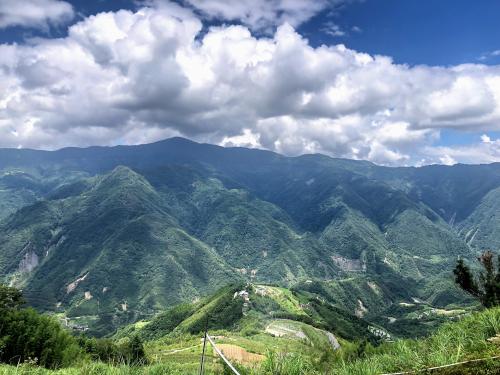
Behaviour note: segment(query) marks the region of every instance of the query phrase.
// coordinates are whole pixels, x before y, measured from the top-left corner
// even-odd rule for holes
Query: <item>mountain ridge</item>
[[[322,155],[284,156],[268,151],[200,144],[179,137],[147,145],[64,149],[52,152],[42,151],[43,157],[31,150],[13,150],[10,158],[0,158],[0,191],[6,199],[0,217],[0,278],[25,289],[34,304],[41,308],[63,314],[102,333],[184,301],[200,298],[226,283],[238,280],[291,286],[309,281],[322,283],[340,308],[376,319],[393,305],[412,298],[431,298],[434,304],[450,304],[450,294],[460,303],[468,300],[453,288],[451,270],[457,256],[473,259],[481,249],[466,235],[475,224],[467,218],[481,217],[481,226],[493,233],[500,224],[481,213],[497,210],[491,200],[484,200],[488,193],[500,187],[500,164],[446,167],[398,168],[381,167],[369,162],[332,158]],[[347,283],[353,291],[351,298],[340,280],[352,280]],[[486,235],[484,243],[495,244]],[[432,285],[440,288],[429,294]],[[76,286],[67,294],[68,285]]]
[[[61,154],[76,153],[84,151],[106,150],[109,151],[124,149],[134,149],[151,146],[162,146],[170,144],[185,145],[195,145],[209,147],[220,150],[248,150],[254,152],[260,152],[291,159],[315,157],[325,158],[336,161],[343,161],[361,163],[382,168],[414,170],[437,167],[445,167],[450,168],[464,166],[490,166],[494,165],[499,166],[500,162],[482,163],[475,164],[469,163],[456,163],[451,165],[434,163],[417,166],[389,166],[362,159],[352,159],[339,157],[335,157],[320,153],[307,153],[293,156],[289,156],[273,151],[261,148],[250,148],[242,146],[222,146],[210,143],[199,142],[180,136],[175,136],[148,143],[140,144],[128,144],[88,146],[83,147],[75,146],[65,147],[53,150],[48,150],[32,148],[12,148],[4,147],[0,148],[0,153],[8,152],[32,154],[36,153],[48,155],[60,153]]]

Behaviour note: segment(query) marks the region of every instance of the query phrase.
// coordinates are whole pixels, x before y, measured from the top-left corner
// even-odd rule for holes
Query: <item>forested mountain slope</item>
[[[451,270],[458,256],[474,258],[479,250],[490,247],[495,250],[498,243],[497,196],[500,188],[500,165],[456,166],[433,166],[418,168],[389,168],[362,161],[335,159],[320,155],[308,155],[292,158],[265,151],[199,144],[178,137],[149,145],[63,149],[56,152],[0,149],[0,277],[5,281],[23,288],[31,303],[40,308],[61,313],[76,322],[103,333],[124,323],[148,316],[180,302],[196,300],[226,284],[237,280],[287,285],[317,283],[338,306],[361,317],[380,317],[395,304],[418,298],[440,307],[465,299],[452,285]],[[348,283],[350,292],[346,295],[343,279]]]

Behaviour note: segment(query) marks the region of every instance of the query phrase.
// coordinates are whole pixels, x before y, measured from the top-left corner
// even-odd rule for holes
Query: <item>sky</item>
[[[111,145],[148,143],[175,136],[221,145],[262,148],[293,156],[308,153],[321,153],[336,157],[368,160],[378,164],[394,166],[467,163],[486,163],[500,161],[500,6],[495,0],[166,0],[0,0],[0,147],[33,148],[51,150],[71,146]]]

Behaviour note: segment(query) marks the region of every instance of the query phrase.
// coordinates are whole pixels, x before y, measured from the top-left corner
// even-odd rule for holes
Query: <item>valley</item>
[[[433,335],[443,324],[462,321],[479,309],[477,303],[455,285],[452,270],[459,257],[471,263],[486,249],[496,249],[496,193],[500,186],[500,164],[480,165],[432,166],[417,168],[387,168],[366,162],[309,155],[293,158],[265,151],[200,144],[177,137],[149,145],[63,149],[55,152],[0,149],[0,190],[3,197],[0,218],[0,278],[3,283],[21,289],[29,305],[53,317],[73,332],[117,341],[140,337],[150,362],[195,372],[200,360],[200,335],[206,324],[219,346],[242,365],[257,368],[278,353],[300,353],[317,370],[363,348],[384,346],[407,338],[414,339]],[[211,371],[220,371],[220,364],[209,351]]]

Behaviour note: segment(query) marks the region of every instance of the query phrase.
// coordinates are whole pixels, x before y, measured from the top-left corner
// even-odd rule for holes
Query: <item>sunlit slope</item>
[[[148,346],[153,354],[164,361],[173,361],[179,354],[185,360],[195,362],[199,356],[200,339],[206,328],[219,344],[230,346],[234,349],[238,348],[258,356],[256,359],[263,360],[271,350],[292,352],[313,358],[339,350],[346,341],[367,338],[378,339],[370,333],[369,323],[331,305],[306,294],[274,286],[255,284],[251,285],[239,284],[221,289],[211,296],[196,303],[178,306],[165,312],[150,320],[140,322],[122,329],[115,335],[118,339],[136,334],[148,342]]]

